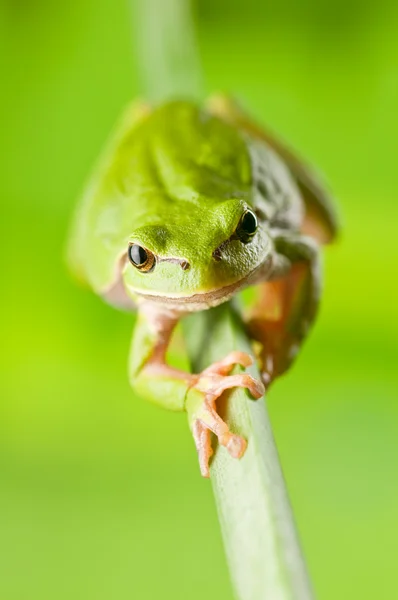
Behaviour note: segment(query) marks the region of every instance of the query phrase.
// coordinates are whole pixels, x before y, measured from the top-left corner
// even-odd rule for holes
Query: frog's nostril
[[[179,262],[181,267],[184,271],[189,269],[190,267],[190,265],[188,261],[184,260]]]
[[[222,253],[220,247],[217,248],[217,249],[213,251],[212,255],[215,260],[217,261],[221,261],[222,259]]]

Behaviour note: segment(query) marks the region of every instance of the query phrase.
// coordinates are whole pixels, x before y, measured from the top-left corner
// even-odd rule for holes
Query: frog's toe
[[[220,445],[224,446],[233,458],[239,458],[243,456],[247,447],[246,439],[230,431],[229,427],[217,412],[216,401],[227,389],[238,387],[246,388],[254,398],[259,398],[264,392],[264,385],[247,373],[243,373],[232,375],[219,374],[218,366],[217,371],[206,369],[196,380],[188,393],[186,405],[196,446],[198,453],[201,472],[204,477],[209,477],[209,460],[212,454],[210,431],[217,436]],[[227,365],[223,362],[221,370]],[[235,355],[232,359],[240,358]]]
[[[262,364],[261,379],[265,389],[267,391],[274,378],[273,373],[274,375],[274,357],[270,354],[264,354],[262,358]]]
[[[241,458],[247,447],[247,443],[245,439],[238,435],[231,432],[227,424],[221,418],[218,414],[214,405],[214,401],[209,401],[205,399],[197,418],[193,420],[192,431],[198,455],[200,470],[203,477],[210,478],[209,461],[213,454],[213,450],[211,444],[211,431],[216,435],[220,444],[226,448],[231,457],[236,458]]]
[[[247,441],[240,436],[235,434],[231,434],[229,439],[227,443],[226,442],[226,447],[230,455],[234,458],[239,458],[243,456],[246,450],[247,446]]]
[[[238,351],[232,351],[223,359],[214,363],[202,372],[202,375],[207,374],[211,374],[228,375],[235,366],[239,365],[243,367],[247,367],[253,364],[253,358],[248,354],[244,352]]]
[[[272,382],[272,376],[269,372],[265,371],[264,370],[261,374],[261,380],[264,386],[265,390],[268,390],[269,387]]]
[[[237,387],[246,388],[254,399],[258,399],[265,393],[264,384],[247,373],[243,373],[232,375],[209,375],[205,373],[200,378],[196,385],[197,389],[206,393],[207,397],[216,400],[225,391]]]
[[[198,455],[200,469],[202,477],[210,478],[209,461],[213,454],[213,450],[211,444],[210,430],[198,419],[193,422],[192,431]]]

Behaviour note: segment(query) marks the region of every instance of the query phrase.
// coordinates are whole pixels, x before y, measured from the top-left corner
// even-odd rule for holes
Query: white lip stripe
[[[134,290],[135,293],[149,300],[169,303],[204,303],[208,300],[210,301],[223,298],[231,294],[239,288],[244,286],[247,279],[246,277],[233,284],[220,288],[206,292],[197,293],[189,296],[177,295],[167,295],[155,294]]]
[[[204,292],[201,292],[186,296],[181,294],[172,294],[168,295],[156,294],[142,290],[132,289],[132,292],[147,300],[167,304],[206,304],[210,305],[220,303],[226,298],[229,299],[237,291],[238,291],[247,285],[256,284],[256,275],[261,274],[261,279],[265,278],[263,274],[264,270],[269,271],[272,267],[272,258],[270,255],[265,263],[261,264],[243,278],[232,284]]]

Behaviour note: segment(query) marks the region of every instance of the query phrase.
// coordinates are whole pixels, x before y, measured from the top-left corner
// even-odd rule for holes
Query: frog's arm
[[[276,264],[280,265],[271,281],[259,285],[259,299],[249,313],[247,323],[249,335],[261,345],[260,359],[264,382],[267,383],[287,370],[293,361],[315,318],[319,302],[321,280],[318,249],[316,244],[311,238],[300,235],[283,233],[274,239],[277,256]]]
[[[249,134],[251,136],[264,141],[277,152],[289,168],[301,192],[305,205],[305,216],[301,232],[311,236],[321,243],[330,243],[335,237],[338,230],[338,220],[330,197],[324,185],[321,184],[318,178],[306,164],[272,134],[253,121],[239,106],[236,102],[226,95],[215,95],[208,100],[207,105],[210,112],[228,121]]]
[[[215,401],[226,389],[237,387],[247,388],[254,398],[259,398],[264,392],[262,384],[254,379],[247,373],[229,374],[236,365],[249,366],[253,361],[248,355],[241,352],[233,352],[223,359],[197,375],[181,371],[166,364],[165,356],[173,330],[179,320],[175,315],[159,310],[152,306],[141,306],[138,316],[132,343],[129,362],[129,376],[132,387],[144,398],[171,410],[178,411],[186,410],[198,453],[202,476],[209,477],[209,459],[212,454],[210,435],[211,430],[217,435],[220,444],[224,445],[232,456],[238,458],[243,455],[247,443],[240,437],[231,433],[227,425],[217,413]]]

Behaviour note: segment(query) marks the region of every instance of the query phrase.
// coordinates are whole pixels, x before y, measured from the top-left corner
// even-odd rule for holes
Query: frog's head
[[[272,244],[266,229],[259,220],[251,206],[243,200],[229,199],[214,204],[202,202],[195,206],[186,206],[187,214],[179,206],[177,211],[171,205],[169,214],[163,214],[162,223],[143,225],[131,234],[123,274],[124,285],[129,294],[162,303],[176,305],[189,311],[216,305],[227,300],[255,277],[256,271],[267,262],[271,263]]]
[[[265,225],[254,212],[254,193],[251,158],[247,141],[236,129],[188,102],[181,101],[168,104],[156,110],[136,132],[127,138],[122,149],[123,160],[118,162],[120,186],[131,200],[134,207],[134,221],[130,216],[123,222],[131,224],[125,239],[128,243],[127,259],[123,268],[123,282],[128,294],[148,298],[158,302],[177,304],[193,310],[217,304],[228,299],[254,275],[257,269],[271,258],[272,244]]]

